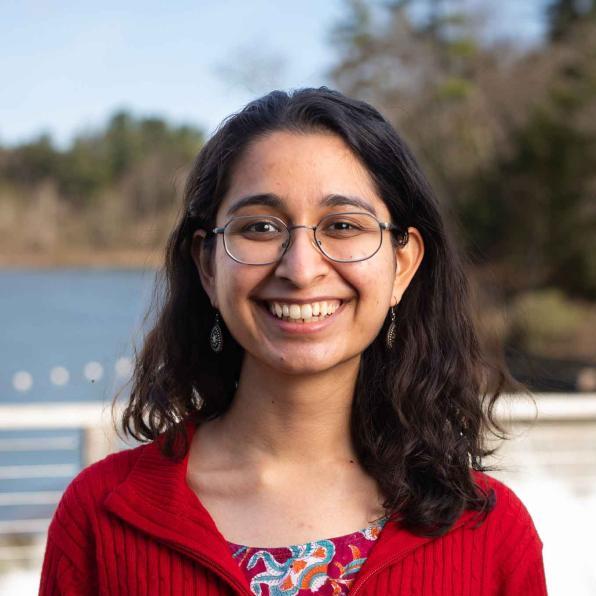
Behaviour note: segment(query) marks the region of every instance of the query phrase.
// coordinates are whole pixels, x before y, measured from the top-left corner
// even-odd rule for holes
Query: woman
[[[87,468],[68,487],[50,527],[41,583],[41,594],[433,594],[546,594],[541,543],[527,510],[510,489],[484,473],[485,435],[491,426],[502,432],[481,400],[494,404],[507,372],[490,367],[481,354],[470,316],[465,275],[446,231],[430,188],[401,138],[372,106],[323,88],[269,93],[226,120],[201,151],[187,182],[184,207],[167,247],[165,302],[137,360],[131,397],[124,414],[124,429],[148,444],[113,455]]]

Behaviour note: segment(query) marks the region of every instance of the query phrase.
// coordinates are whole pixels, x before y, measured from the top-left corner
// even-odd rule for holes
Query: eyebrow
[[[279,196],[272,193],[264,193],[244,197],[240,199],[229,208],[226,215],[232,215],[244,207],[255,205],[266,206],[280,210],[284,210],[284,202]],[[376,217],[377,213],[374,207],[362,198],[337,194],[331,194],[321,200],[320,205],[324,207],[347,206],[357,207],[370,213]]]

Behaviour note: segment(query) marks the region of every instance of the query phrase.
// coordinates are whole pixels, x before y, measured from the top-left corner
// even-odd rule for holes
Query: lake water
[[[126,361],[132,355],[132,342],[139,330],[143,314],[150,300],[155,273],[149,270],[111,270],[66,269],[54,270],[0,271],[0,403],[103,400],[110,398],[123,375],[117,375],[115,365],[120,361],[120,371],[124,372]],[[55,381],[64,382],[65,374],[61,367],[67,370],[69,380],[63,384],[52,383],[50,376],[53,368]],[[15,386],[20,386],[28,389],[20,392]],[[85,366],[89,374],[90,380],[85,375]]]

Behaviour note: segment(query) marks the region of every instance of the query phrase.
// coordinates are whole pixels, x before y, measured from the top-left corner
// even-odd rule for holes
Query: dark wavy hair
[[[437,536],[444,534],[466,508],[478,511],[482,522],[494,506],[494,493],[478,485],[472,472],[498,469],[482,465],[482,458],[496,451],[487,447],[487,431],[502,439],[509,438],[494,416],[493,408],[504,387],[521,387],[511,376],[502,360],[491,362],[484,353],[474,327],[464,263],[446,229],[437,200],[409,149],[394,129],[373,106],[324,87],[288,92],[274,91],[248,104],[245,108],[227,118],[200,151],[187,180],[183,204],[176,226],[169,237],[160,295],[151,310],[155,317],[136,360],[130,395],[121,420],[125,434],[143,442],[159,438],[163,454],[176,459],[186,454],[189,444],[183,422],[193,418],[197,423],[223,415],[234,397],[244,351],[224,327],[224,351],[216,355],[210,348],[208,339],[215,313],[200,281],[190,250],[194,231],[213,228],[220,203],[227,192],[234,167],[250,144],[274,131],[327,132],[339,136],[367,168],[398,229],[394,243],[410,225],[420,230],[425,246],[424,258],[397,308],[398,335],[390,353],[384,343],[388,322],[362,356],[351,412],[351,436],[361,466],[379,483],[387,512],[418,535]],[[206,250],[213,250],[213,236],[206,236]]]

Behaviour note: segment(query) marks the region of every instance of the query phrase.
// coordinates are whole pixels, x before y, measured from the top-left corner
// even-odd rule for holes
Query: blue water
[[[45,271],[0,271],[0,403],[105,400],[111,397],[120,380],[114,372],[115,362],[122,357],[131,357],[133,341],[139,342],[142,317],[150,301],[155,272],[148,270],[112,270],[64,269]],[[29,391],[19,392],[13,385],[13,377],[19,370],[32,374],[33,383]],[[96,361],[102,365],[104,372],[102,379],[91,382],[82,374],[86,363]],[[65,367],[71,373],[67,385],[59,386],[50,382],[50,370],[57,366]]]
[[[46,270],[0,271],[0,404],[82,401],[110,402],[116,391],[124,386],[129,377],[116,374],[115,365],[120,358],[132,358],[133,343],[139,346],[142,340],[142,321],[152,296],[155,273],[149,270],[113,270],[64,269]],[[0,431],[0,466],[40,464],[70,464],[76,474],[84,465],[81,455],[82,435],[80,431],[69,429]],[[26,491],[62,491],[70,480],[70,476],[40,478],[14,478],[0,477],[0,494]],[[0,504],[0,520],[50,518],[55,505],[8,504]],[[10,446],[12,439],[61,437],[72,439],[73,449],[13,450]],[[90,362],[99,362],[103,369],[103,376],[92,382],[84,376],[84,366]],[[71,376],[65,385],[51,383],[50,371],[57,366],[66,368]],[[14,385],[14,375],[19,372],[29,373],[34,381],[27,391],[19,391]]]

